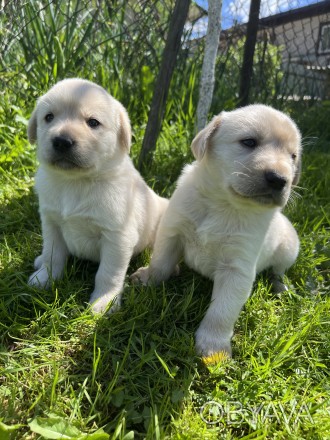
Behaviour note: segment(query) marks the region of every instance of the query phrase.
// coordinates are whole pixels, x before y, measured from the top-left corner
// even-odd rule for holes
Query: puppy
[[[169,278],[176,269],[176,265],[182,257],[188,266],[214,281],[211,303],[196,333],[196,348],[198,353],[211,362],[231,354],[231,339],[235,322],[242,307],[248,298],[257,272],[270,267],[277,278],[281,278],[284,273],[295,261],[299,248],[299,241],[296,232],[290,222],[281,212],[289,199],[292,186],[297,184],[300,172],[301,138],[298,128],[289,117],[265,105],[252,105],[229,112],[221,112],[194,139],[191,146],[196,162],[185,167],[158,230],[152,258],[149,267],[139,269],[131,278],[146,284],[150,281],[158,283]],[[279,280],[277,286],[284,287]]]
[[[28,280],[31,286],[48,287],[53,279],[58,279],[62,276],[66,260],[69,254],[100,263],[95,280],[95,287],[90,299],[93,312],[103,312],[112,300],[119,306],[125,276],[131,256],[152,245],[160,219],[168,203],[166,199],[159,197],[148,187],[133,165],[128,155],[131,143],[131,130],[128,115],[123,106],[98,85],[82,79],[67,79],[58,83],[39,99],[28,125],[28,138],[31,143],[37,142],[40,166],[36,174],[35,185],[39,200],[43,240],[42,254],[35,260],[35,271]]]

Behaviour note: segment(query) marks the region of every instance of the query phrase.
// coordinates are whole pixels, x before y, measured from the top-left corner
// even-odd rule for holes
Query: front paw
[[[144,285],[147,286],[151,277],[150,268],[149,266],[146,267],[142,267],[140,268],[129,277],[131,278],[129,278],[132,283],[139,283]]]
[[[195,337],[195,346],[197,354],[203,357],[203,361],[207,364],[214,364],[219,362],[232,356],[232,352],[230,340],[230,337],[227,338],[223,336],[209,330],[204,329],[200,327],[196,332]]]
[[[110,314],[115,312],[119,310],[121,306],[121,294],[114,295],[109,293],[107,294],[100,294],[96,292],[93,292],[89,301],[91,305],[91,310],[93,314],[103,314],[106,312]]]
[[[282,276],[273,274],[273,275],[270,276],[270,281],[272,285],[272,291],[276,294],[277,294],[288,291],[289,289],[289,288],[284,282],[284,280]],[[292,289],[291,285],[290,288],[291,289]]]
[[[34,263],[34,269],[37,270],[41,269],[43,262],[43,257],[44,256],[40,255],[39,256],[35,258]]]
[[[51,278],[49,275],[49,271],[47,267],[43,266],[41,268],[37,270],[29,277],[28,284],[31,286],[39,288],[47,288],[50,286],[51,282]]]

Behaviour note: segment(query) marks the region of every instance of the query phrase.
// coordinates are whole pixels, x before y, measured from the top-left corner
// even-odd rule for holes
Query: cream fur
[[[39,99],[28,125],[28,137],[31,142],[37,141],[40,166],[36,175],[35,185],[39,200],[43,239],[43,252],[35,261],[35,271],[29,279],[29,284],[38,287],[48,287],[52,279],[57,279],[62,276],[66,260],[69,254],[100,263],[95,280],[95,287],[90,299],[93,312],[103,312],[112,300],[119,306],[124,280],[131,257],[148,246],[152,246],[160,219],[168,203],[166,199],[159,197],[149,188],[133,165],[128,153],[130,149],[131,135],[130,123],[126,111],[123,106],[103,89],[95,84],[81,79],[68,79],[58,83],[47,93]],[[54,140],[60,136],[71,140],[73,144],[70,148],[61,146],[59,151],[54,148]],[[97,120],[100,124],[94,128],[88,125],[91,120]],[[51,114],[54,118],[47,122],[45,118]]]
[[[253,105],[230,112],[224,112],[214,118],[207,127],[200,132],[192,142],[192,150],[197,160],[192,164],[185,167],[158,230],[153,254],[149,268],[140,268],[131,278],[145,283],[166,280],[175,272],[177,264],[182,257],[188,266],[214,281],[211,303],[196,333],[196,350],[203,356],[209,356],[222,351],[231,354],[231,339],[235,322],[241,309],[248,298],[257,272],[270,267],[279,278],[295,262],[299,248],[299,241],[296,232],[290,222],[281,212],[289,198],[292,185],[297,183],[299,178],[301,147],[300,133],[292,120],[282,113],[264,105]],[[246,140],[254,140],[256,145],[252,147],[244,144]]]

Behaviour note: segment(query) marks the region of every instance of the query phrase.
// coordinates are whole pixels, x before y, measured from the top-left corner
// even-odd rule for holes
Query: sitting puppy
[[[43,239],[43,252],[35,261],[35,271],[29,279],[29,284],[38,287],[48,287],[52,279],[61,278],[68,254],[94,261],[100,262],[95,281],[95,288],[90,299],[94,312],[103,312],[113,299],[119,305],[125,276],[131,256],[152,245],[160,219],[168,204],[167,200],[156,195],[146,184],[133,165],[129,155],[131,140],[131,130],[128,115],[123,106],[98,85],[82,79],[67,79],[58,83],[39,99],[28,125],[28,137],[31,143],[37,142],[40,166],[36,175],[36,188],[39,200]]]
[[[290,197],[290,189],[298,182],[300,170],[301,136],[294,122],[282,113],[264,105],[253,105],[230,112],[223,112],[214,118],[194,139],[191,147],[196,160],[193,164],[185,167],[158,230],[150,267],[140,268],[131,278],[146,284],[150,281],[158,283],[169,278],[176,270],[176,265],[182,257],[188,266],[214,281],[211,303],[196,333],[196,349],[209,363],[231,354],[231,339],[235,322],[242,307],[248,298],[257,272],[270,267],[278,279],[295,262],[299,248],[299,241],[296,232],[290,222],[281,212]]]

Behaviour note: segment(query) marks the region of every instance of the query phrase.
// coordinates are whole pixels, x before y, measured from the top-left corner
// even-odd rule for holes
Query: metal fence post
[[[146,129],[139,158],[138,166],[139,170],[151,163],[152,158],[151,153],[155,150],[157,138],[160,131],[167,98],[168,92],[178,53],[180,48],[182,35],[189,8],[190,0],[176,0],[169,27],[167,39],[158,76],[155,83],[154,91]]]
[[[249,94],[251,83],[251,79],[253,71],[253,61],[257,36],[258,27],[259,21],[259,16],[261,0],[251,0],[249,15],[249,20],[247,26],[246,39],[244,47],[244,54],[242,67],[241,71],[240,80],[239,99],[238,106],[243,106],[249,104]]]

